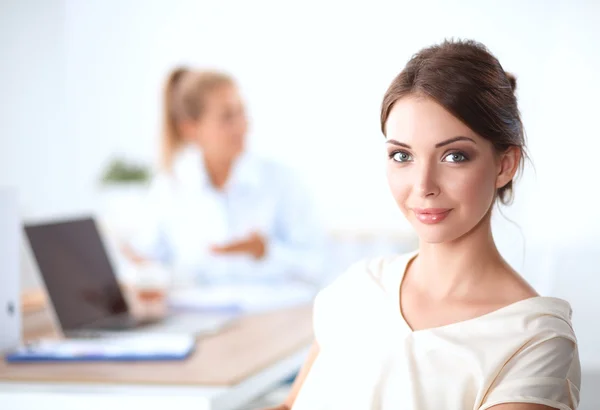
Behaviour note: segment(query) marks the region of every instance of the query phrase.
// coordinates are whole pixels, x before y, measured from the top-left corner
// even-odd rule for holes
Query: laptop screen
[[[25,225],[25,231],[50,298],[63,331],[74,330],[94,323],[113,315],[125,313],[128,309],[95,222],[92,218],[86,218],[55,223],[31,225]]]

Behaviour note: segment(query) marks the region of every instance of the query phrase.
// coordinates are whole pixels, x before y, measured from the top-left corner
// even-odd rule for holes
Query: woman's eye
[[[466,155],[460,152],[454,152],[456,153],[451,153],[445,156],[444,159],[445,162],[452,162],[457,163],[467,161],[468,159]]]
[[[395,161],[401,163],[410,161],[412,159],[411,155],[407,153],[402,151],[398,151],[391,154],[391,158]]]

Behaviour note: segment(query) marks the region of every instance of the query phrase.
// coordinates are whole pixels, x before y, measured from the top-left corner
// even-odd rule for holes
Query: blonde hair
[[[225,85],[234,85],[233,79],[226,74],[213,71],[196,71],[182,66],[173,70],[167,78],[164,90],[163,126],[162,135],[162,165],[165,170],[170,171],[177,151],[184,145],[184,140],[180,130],[180,122],[185,121],[198,121],[203,114],[206,95],[212,91]]]

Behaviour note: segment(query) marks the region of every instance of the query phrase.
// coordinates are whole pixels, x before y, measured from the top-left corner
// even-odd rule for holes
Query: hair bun
[[[507,72],[506,75],[509,81],[512,91],[515,92],[517,87],[517,82],[516,77],[512,74]]]

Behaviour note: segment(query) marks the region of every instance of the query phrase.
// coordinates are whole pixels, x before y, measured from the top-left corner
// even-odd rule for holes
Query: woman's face
[[[194,138],[207,158],[218,161],[222,160],[229,161],[234,159],[243,152],[245,144],[245,137],[247,130],[247,122],[243,103],[237,89],[231,85],[224,85],[210,92],[206,97],[202,116],[196,124],[194,132]]]
[[[516,151],[511,149],[506,154],[498,155],[490,142],[476,134],[467,126],[431,99],[406,96],[395,103],[386,122],[387,176],[391,191],[398,205],[423,242],[440,243],[456,240],[471,231],[482,222],[492,207],[497,189],[510,181],[516,170]]]

